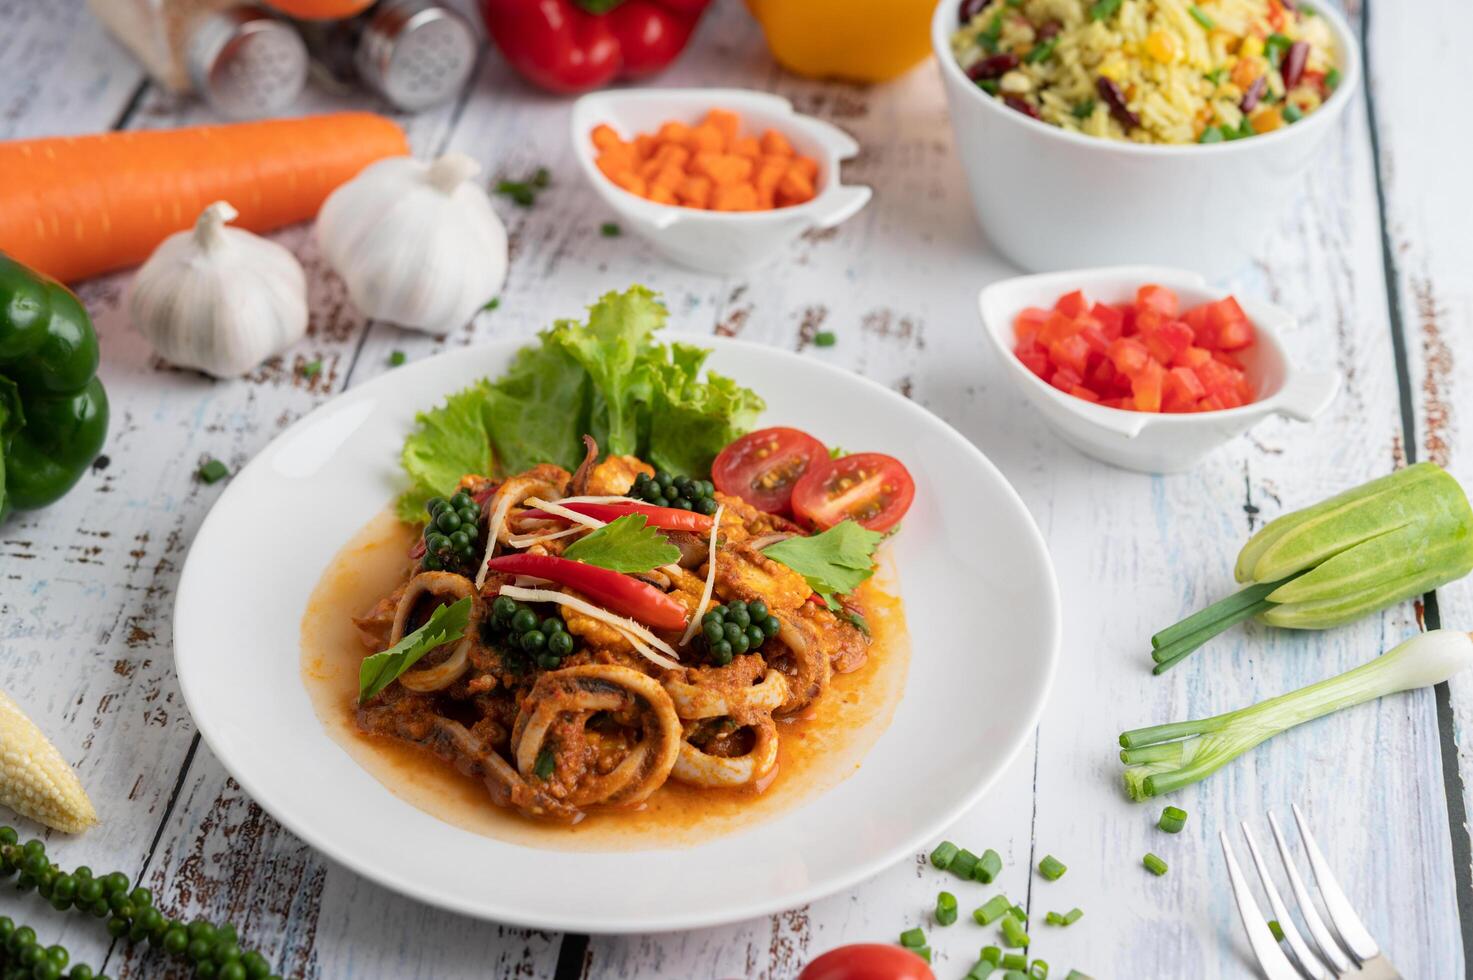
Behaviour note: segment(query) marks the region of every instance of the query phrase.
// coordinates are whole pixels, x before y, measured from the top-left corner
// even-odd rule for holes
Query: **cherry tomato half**
[[[773,427],[752,432],[732,442],[719,453],[712,465],[712,481],[722,493],[739,497],[764,512],[777,514],[788,513],[793,487],[804,473],[820,463],[828,460],[828,450],[819,440],[799,430],[785,427]]]
[[[878,453],[857,453],[811,466],[793,488],[791,506],[799,519],[821,528],[831,527],[848,518],[871,530],[886,531],[900,521],[911,505],[915,492],[914,481],[905,466],[893,457]]]
[[[935,980],[935,975],[921,957],[901,947],[884,944],[854,944],[829,951],[810,962],[800,974],[798,980]]]

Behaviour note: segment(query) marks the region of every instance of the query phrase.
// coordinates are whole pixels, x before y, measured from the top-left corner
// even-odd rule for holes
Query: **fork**
[[[1274,915],[1293,958],[1292,962],[1274,936],[1256,902],[1236,858],[1225,831],[1219,834],[1235,899],[1253,953],[1268,980],[1332,980],[1346,977],[1361,980],[1401,980],[1401,976],[1383,955],[1346,898],[1317,845],[1297,804],[1291,807],[1325,909],[1339,937],[1338,943],[1319,913],[1291,856],[1283,833],[1272,812],[1267,816],[1294,896],[1319,955],[1312,951],[1295,925],[1271,877],[1247,822],[1242,823],[1244,838]]]

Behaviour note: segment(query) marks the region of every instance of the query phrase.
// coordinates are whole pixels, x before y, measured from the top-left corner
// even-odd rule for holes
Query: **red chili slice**
[[[691,511],[633,502],[610,502],[606,503],[573,501],[565,503],[557,502],[560,507],[607,523],[628,515],[637,514],[645,516],[647,526],[664,530],[700,533],[708,531],[712,525],[712,517]],[[520,517],[535,519],[559,520],[566,521],[564,517],[539,509],[530,509],[519,513]]]
[[[685,606],[653,586],[625,574],[577,561],[547,555],[513,554],[493,558],[486,564],[490,570],[513,575],[525,575],[549,580],[582,593],[595,603],[613,612],[633,619],[653,628],[673,631],[685,628],[687,617]]]

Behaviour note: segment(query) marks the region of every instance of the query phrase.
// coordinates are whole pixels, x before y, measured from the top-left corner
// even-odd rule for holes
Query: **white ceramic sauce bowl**
[[[1277,223],[1272,216],[1293,205],[1293,193],[1354,95],[1362,72],[1355,37],[1340,14],[1327,4],[1316,4],[1316,13],[1332,27],[1342,80],[1325,104],[1296,123],[1257,137],[1208,145],[1147,145],[1088,136],[1033,119],[1003,104],[970,81],[954,59],[949,41],[958,24],[958,0],[941,0],[933,16],[932,38],[949,103],[952,125],[977,217],[986,235],[1009,260],[1031,272],[1083,267],[1122,256],[1132,261],[1180,265],[1197,269],[1214,278],[1237,271],[1255,256]]]
[[[789,100],[771,94],[741,89],[617,89],[586,94],[574,104],[571,120],[571,138],[579,164],[595,189],[626,225],[673,262],[706,272],[725,275],[741,272],[778,256],[787,243],[809,230],[831,228],[860,211],[873,195],[870,187],[840,184],[840,163],[858,154],[859,146],[848,134],[827,122],[795,112]],[[627,140],[642,132],[653,132],[670,119],[696,124],[709,109],[719,107],[739,112],[745,132],[755,134],[772,127],[785,135],[798,153],[812,158],[819,164],[815,198],[799,205],[758,212],[717,212],[656,203],[629,192],[610,181],[595,165],[596,152],[589,135],[598,124],[608,124]]]
[[[1029,306],[1050,309],[1063,293],[1080,288],[1090,300],[1113,304],[1133,299],[1139,286],[1153,282],[1176,291],[1183,309],[1224,298],[1230,291],[1212,288],[1196,273],[1166,267],[1132,266],[1055,272],[1007,279],[981,289],[979,307],[986,338],[1012,383],[1062,439],[1085,454],[1120,467],[1151,473],[1170,473],[1188,470],[1205,456],[1271,414],[1309,422],[1325,410],[1334,399],[1342,383],[1340,373],[1298,371],[1289,361],[1275,334],[1291,328],[1296,321],[1288,312],[1264,301],[1233,293],[1255,327],[1256,343],[1238,353],[1257,400],[1238,408],[1189,414],[1136,412],[1098,405],[1056,389],[1032,372],[1014,353],[1013,320],[1020,311]]]

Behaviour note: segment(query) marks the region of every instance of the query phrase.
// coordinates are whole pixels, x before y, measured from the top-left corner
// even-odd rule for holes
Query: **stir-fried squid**
[[[484,783],[493,803],[533,816],[575,822],[592,809],[641,806],[668,779],[703,788],[761,792],[780,770],[785,721],[823,697],[833,673],[857,669],[865,659],[869,639],[851,621],[825,610],[802,575],[761,553],[762,546],[803,531],[720,492],[700,502],[708,519],[657,507],[628,496],[642,473],[647,489],[658,474],[635,457],[617,456],[598,462],[593,448],[575,475],[546,463],[497,483],[468,475],[461,484],[481,502],[479,526],[438,530],[474,535],[474,556],[455,570],[422,570],[422,546],[405,581],[355,622],[369,652],[387,649],[427,622],[436,607],[471,598],[470,624],[456,641],[439,646],[358,708],[361,730],[412,743]],[[561,557],[573,543],[608,526],[565,506],[580,502],[639,507],[680,554],[624,572]]]

